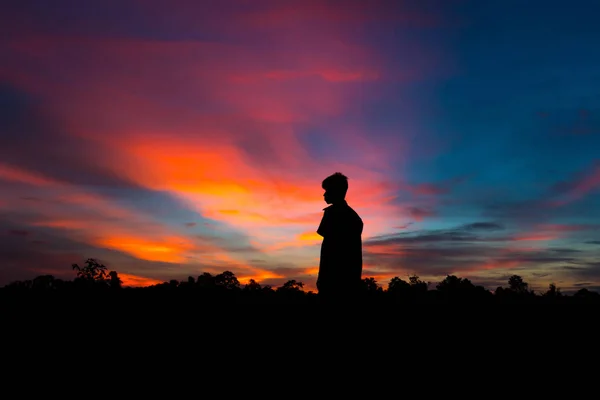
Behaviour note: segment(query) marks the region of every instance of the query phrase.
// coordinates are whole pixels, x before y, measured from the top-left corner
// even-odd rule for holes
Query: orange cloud
[[[317,275],[319,271],[319,267],[317,266],[315,267],[306,268],[303,272],[308,275]]]
[[[6,177],[10,171],[10,177],[38,188],[37,192],[44,198],[34,202],[21,202],[11,204],[12,209],[34,213],[28,224],[32,226],[53,228],[63,230],[64,235],[76,241],[107,249],[121,251],[142,260],[177,263],[186,262],[188,256],[201,253],[223,251],[218,247],[206,241],[195,240],[172,231],[172,229],[133,209],[118,205],[109,199],[84,190],[79,187],[42,178],[14,168],[1,168]],[[44,188],[41,193],[39,188]]]
[[[150,240],[138,237],[114,236],[98,239],[94,244],[98,246],[121,251],[143,260],[173,263],[181,263],[186,261],[185,254],[192,251],[194,247],[187,239],[180,237],[162,237],[156,240]]]
[[[122,281],[123,286],[130,287],[145,287],[160,284],[164,282],[162,281],[151,278],[144,277],[131,274],[123,273],[119,272],[118,276],[119,276]]]
[[[369,253],[380,255],[394,255],[398,256],[406,254],[403,250],[398,248],[398,245],[392,244],[393,245],[379,244],[371,244],[365,251]]]
[[[130,137],[128,158],[142,167],[127,172],[130,178],[154,190],[167,190],[183,200],[205,216],[243,228],[253,229],[254,233],[260,235],[260,227],[276,227],[288,225],[292,222],[317,226],[322,214],[313,212],[324,207],[320,180],[331,172],[322,172],[316,180],[293,177],[288,178],[276,174],[268,174],[258,166],[249,165],[240,150],[233,146],[216,144],[210,148],[190,140],[187,144],[158,135],[139,139]],[[387,207],[386,203],[375,199],[385,195],[385,188],[361,178],[361,172],[356,170],[357,176],[352,178],[352,193],[368,193],[373,203],[379,205],[378,213]],[[377,231],[379,224],[389,224],[389,218],[372,218],[367,225],[366,234]],[[366,202],[355,195],[357,207]],[[397,211],[399,207],[389,206],[391,212]],[[293,214],[301,216],[302,220],[293,218]],[[315,219],[309,220],[308,215]]]
[[[297,237],[300,242],[307,242],[311,243],[320,242],[322,241],[322,237],[315,232],[311,231],[307,232],[305,232],[298,235]]]

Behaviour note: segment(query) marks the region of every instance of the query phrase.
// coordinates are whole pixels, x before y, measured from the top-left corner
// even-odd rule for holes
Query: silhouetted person
[[[319,272],[317,282],[317,286],[319,297],[326,301],[343,301],[355,299],[360,290],[362,274],[362,240],[363,222],[359,215],[349,206],[345,199],[348,188],[348,178],[341,173],[337,172],[323,180],[322,187],[325,191],[324,196],[325,202],[331,205],[324,209],[324,214],[317,232],[323,239],[321,248]]]

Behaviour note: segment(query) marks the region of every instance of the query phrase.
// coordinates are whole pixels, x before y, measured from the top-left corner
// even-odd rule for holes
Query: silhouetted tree
[[[436,286],[437,291],[442,299],[466,301],[471,300],[483,300],[488,299],[491,293],[481,286],[476,286],[468,279],[464,278],[460,278],[454,275],[448,275],[443,281],[439,282]]]
[[[528,293],[528,284],[522,280],[524,279],[518,275],[513,275],[508,279],[509,288],[512,292],[523,294]]]
[[[104,265],[99,263],[96,259],[89,258],[85,261],[85,265],[81,267],[77,264],[72,265],[73,270],[76,270],[77,278],[88,281],[104,281],[107,276],[107,267]]]
[[[383,293],[383,289],[378,283],[375,278],[371,277],[367,277],[367,278],[362,279],[362,285],[363,291],[370,295]]]
[[[306,294],[303,290],[304,284],[301,282],[294,280],[289,280],[275,290],[273,299],[278,299],[279,301],[295,303],[296,304],[302,302],[305,298]]]
[[[214,288],[215,286],[215,277],[213,277],[210,273],[206,272],[204,272],[204,273],[198,276],[196,283],[197,286],[201,288],[206,289]]]
[[[393,277],[388,283],[386,295],[395,301],[402,302],[407,301],[412,295],[411,291],[411,287],[409,283],[398,277]],[[365,286],[365,291],[367,290]]]
[[[188,276],[187,280],[183,281],[180,281],[178,287],[179,288],[186,291],[187,292],[191,292],[195,289],[197,288],[195,279],[191,276]]]
[[[17,280],[6,285],[5,288],[10,291],[13,292],[18,292],[30,290],[33,286],[33,281],[31,280],[27,280],[23,281]]]
[[[454,275],[447,275],[447,277],[436,285],[436,289],[441,292],[453,292],[469,290],[473,289],[475,287],[469,279],[464,278],[460,278]]]
[[[271,285],[266,285],[262,287],[262,292],[266,294],[274,294],[275,292]]]
[[[111,289],[121,289],[122,287],[122,281],[118,275],[119,274],[115,271],[110,271],[108,275],[109,275],[109,285]]]
[[[411,275],[413,276],[409,276],[409,282],[411,287],[416,291],[427,291],[428,289],[428,283],[424,281],[420,280],[419,276],[415,275]]]
[[[260,292],[261,290],[262,289],[260,284],[253,279],[250,279],[243,289],[246,292],[251,292],[255,293],[256,292]]]
[[[234,273],[230,271],[224,271],[224,272],[215,276],[214,281],[215,285],[223,288],[229,290],[234,290],[240,288],[240,283]]]
[[[388,282],[388,286],[387,291],[391,294],[407,294],[410,289],[410,284],[407,282],[398,277],[394,277]]]
[[[281,286],[282,287],[277,288],[277,292],[303,292],[303,290],[304,284],[295,280],[290,280],[286,282]]]
[[[548,290],[543,294],[543,296],[548,297],[558,297],[562,296],[561,290],[559,288],[558,289],[554,283],[550,283],[549,286]]]
[[[600,302],[600,293],[592,291],[586,288],[580,288],[575,294],[574,292],[573,298],[578,301],[593,302]]]
[[[50,275],[42,275],[33,279],[31,287],[35,290],[44,290],[44,291],[56,289],[54,276]]]

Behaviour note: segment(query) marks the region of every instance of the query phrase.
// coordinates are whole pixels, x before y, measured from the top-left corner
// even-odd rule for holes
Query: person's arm
[[[357,234],[360,236],[362,235],[364,227],[364,223],[362,219],[357,215],[357,221],[356,225],[357,230]]]
[[[326,237],[331,230],[331,218],[328,213],[326,209],[325,211],[320,224],[317,230],[317,232],[320,236],[325,237]]]

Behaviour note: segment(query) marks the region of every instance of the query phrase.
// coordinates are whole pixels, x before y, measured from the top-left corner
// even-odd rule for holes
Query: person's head
[[[322,183],[322,187],[325,191],[324,195],[324,199],[327,204],[331,204],[339,202],[344,200],[348,189],[348,178],[341,173],[337,172],[324,179]]]

